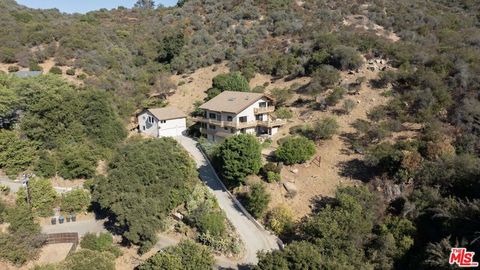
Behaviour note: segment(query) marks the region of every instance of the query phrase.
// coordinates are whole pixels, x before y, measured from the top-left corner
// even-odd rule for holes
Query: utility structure
[[[30,177],[33,175],[29,174],[23,174],[23,179],[22,183],[23,185],[26,189],[27,196],[26,197],[28,205],[31,207],[31,199],[29,185],[29,183]]]

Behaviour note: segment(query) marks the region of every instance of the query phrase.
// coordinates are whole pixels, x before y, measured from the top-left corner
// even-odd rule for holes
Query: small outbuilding
[[[145,109],[138,113],[137,116],[139,127],[139,132],[153,137],[173,137],[182,135],[186,130],[186,114],[177,108],[173,107],[166,107],[162,108],[155,108]]]

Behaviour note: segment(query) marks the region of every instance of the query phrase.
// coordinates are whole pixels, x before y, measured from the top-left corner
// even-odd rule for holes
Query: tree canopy
[[[262,166],[261,161],[261,150],[259,142],[253,135],[245,134],[241,134],[227,138],[220,146],[216,155],[216,159],[218,163],[222,177],[226,180],[232,183],[239,183],[244,181],[246,176],[253,174],[257,174]]]
[[[115,221],[117,229],[121,231],[124,238],[130,242],[141,246],[143,251],[148,250],[156,241],[156,232],[163,228],[165,217],[176,207],[187,199],[197,178],[197,174],[194,162],[181,146],[172,138],[162,138],[157,140],[133,140],[122,147],[110,162],[107,177],[99,177],[96,181],[93,194],[93,200],[110,213],[111,218]]]
[[[137,268],[140,270],[168,269],[171,270],[208,270],[212,269],[214,259],[211,252],[207,247],[200,245],[188,240],[180,242],[177,246],[169,247],[159,252],[155,255],[151,257],[144,263]]]

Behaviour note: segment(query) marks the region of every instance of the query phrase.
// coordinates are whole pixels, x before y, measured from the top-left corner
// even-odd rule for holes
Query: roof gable
[[[265,99],[272,100],[271,98],[262,93],[243,92],[233,91],[224,91],[201,106],[200,105],[200,109],[222,112],[233,113],[237,114],[241,112],[245,109],[259,100],[263,98]]]
[[[182,111],[177,108],[173,107],[166,107],[162,108],[149,108],[144,110],[139,114],[141,114],[146,111],[152,115],[160,121],[163,120],[168,120],[181,118],[185,118],[186,114]]]

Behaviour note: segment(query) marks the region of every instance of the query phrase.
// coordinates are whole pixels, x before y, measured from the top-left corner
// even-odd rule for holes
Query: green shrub
[[[87,75],[83,73],[78,75],[77,74],[77,78],[81,80],[85,80],[87,77]]]
[[[111,253],[107,252],[102,252],[94,251],[87,249],[83,249],[69,255],[63,262],[61,262],[59,267],[60,269],[79,270],[93,269],[100,270],[115,270],[115,257]]]
[[[12,177],[16,176],[20,173],[29,169],[33,164],[36,158],[36,149],[37,145],[33,142],[20,138],[20,136],[17,132],[6,130],[0,130],[0,168],[4,170],[6,174]]]
[[[210,249],[206,247],[189,240],[186,240],[179,243],[178,245],[166,248],[151,257],[145,262],[138,267],[138,270],[152,270],[157,269],[180,270],[211,270],[214,263],[214,258]]]
[[[75,76],[76,72],[77,71],[73,68],[68,69],[66,70],[66,74],[70,76]]]
[[[315,143],[307,138],[300,136],[293,136],[295,137],[290,137],[282,143],[280,147],[277,149],[276,154],[277,159],[284,162],[285,164],[289,164],[302,163],[308,160],[315,154],[316,150]]]
[[[257,174],[261,167],[261,148],[259,142],[254,136],[247,134],[240,134],[227,138],[220,146],[216,158],[218,160],[220,167],[220,171],[223,178],[233,183],[242,183],[248,175]]]
[[[289,232],[293,229],[294,222],[293,221],[293,215],[290,209],[286,205],[282,205],[274,208],[267,214],[266,221],[266,225],[274,232],[278,235],[282,235]]]
[[[96,151],[92,147],[87,144],[69,144],[61,146],[58,152],[58,157],[60,161],[58,171],[59,175],[67,179],[87,179],[92,177],[95,175],[97,163],[98,155]]]
[[[58,75],[62,75],[63,72],[60,67],[55,66],[53,67],[49,70],[49,73]]]
[[[53,188],[51,181],[47,179],[36,178],[29,180],[29,190],[30,204],[34,213],[39,216],[44,217],[48,217],[53,214],[53,210],[57,205],[57,192]],[[27,205],[27,193],[26,189],[22,187],[17,193],[17,205]]]
[[[138,140],[134,139],[120,148],[111,161],[107,176],[98,178],[92,196],[92,200],[110,213],[110,218],[116,219],[115,228],[122,231],[122,236],[132,244],[141,245],[139,252],[144,253],[157,242],[157,232],[165,227],[166,218],[171,211],[187,200],[195,184],[198,180],[194,162],[185,150],[173,138],[160,138],[160,139]],[[140,165],[143,169],[139,170]]]
[[[82,249],[87,249],[95,251],[104,252],[109,252],[118,257],[122,254],[121,250],[113,244],[113,236],[109,233],[101,233],[97,236],[96,234],[90,233],[86,233],[82,238],[80,245]]]
[[[14,73],[19,71],[19,67],[17,66],[9,66],[8,68],[8,72],[10,73]]]
[[[10,192],[10,187],[2,184],[0,184],[0,194],[4,194],[2,195],[7,196]],[[1,208],[0,210],[0,216],[1,214]],[[1,224],[1,220],[0,218],[0,222]]]
[[[337,132],[339,128],[339,126],[335,118],[329,117],[327,117],[320,120],[316,121],[310,131],[313,139],[318,140],[322,140],[331,139]]]
[[[278,106],[282,106],[286,104],[293,96],[293,91],[287,88],[275,88],[271,90],[271,95],[275,101],[275,102],[277,105]]]
[[[41,66],[36,63],[31,63],[29,69],[31,71],[41,71],[44,69]]]
[[[193,214],[195,222],[194,224],[201,234],[208,233],[215,237],[221,237],[225,235],[226,227],[225,225],[226,221],[224,214],[219,210],[212,210],[210,209],[204,210],[200,208]]]
[[[341,45],[337,47],[332,51],[331,61],[332,65],[339,69],[344,70],[351,69],[349,70],[360,68],[363,64],[363,60],[359,52],[354,48]]]
[[[270,196],[267,192],[264,185],[260,183],[255,183],[250,186],[250,190],[246,196],[247,203],[246,204],[246,209],[256,218],[262,217],[264,213],[267,208],[270,201]]]
[[[268,171],[267,174],[267,182],[269,183],[280,182],[281,180],[281,175],[278,173],[272,171]]]
[[[340,87],[335,87],[337,88],[334,88],[333,92],[329,94],[325,100],[328,106],[335,106],[343,97],[345,95],[346,91],[345,89]]]
[[[62,211],[63,211],[67,213],[78,213],[86,210],[87,208],[90,204],[90,193],[83,189],[75,189],[75,190],[62,194],[61,205],[60,204]]]
[[[321,65],[312,75],[312,79],[310,83],[306,89],[308,93],[314,96],[324,92],[329,88],[333,87],[340,79],[340,72],[332,66],[326,65]]]
[[[348,114],[356,107],[357,103],[351,99],[348,99],[344,100],[342,107],[345,113]]]
[[[278,118],[283,119],[291,119],[293,117],[293,113],[290,109],[283,107],[279,107],[281,108],[276,109],[275,114]]]
[[[250,91],[250,88],[247,79],[239,72],[232,72],[234,73],[224,74],[220,74],[213,78],[212,84],[212,88],[215,88],[220,90],[221,92],[226,91],[235,91],[246,92]]]

